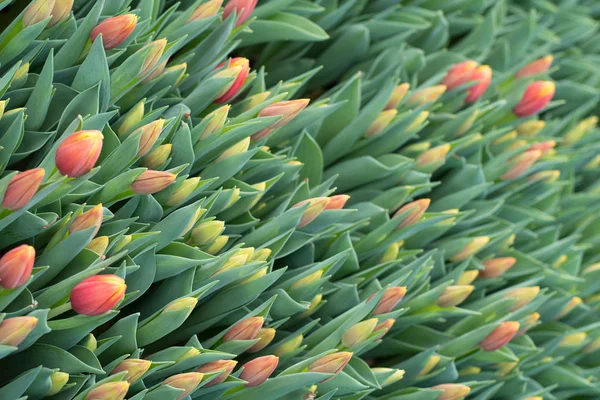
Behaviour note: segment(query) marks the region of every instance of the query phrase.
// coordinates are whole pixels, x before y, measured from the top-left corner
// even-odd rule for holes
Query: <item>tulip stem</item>
[[[51,319],[72,309],[71,304],[72,303],[68,302],[67,303],[51,309],[48,314],[48,319]]]

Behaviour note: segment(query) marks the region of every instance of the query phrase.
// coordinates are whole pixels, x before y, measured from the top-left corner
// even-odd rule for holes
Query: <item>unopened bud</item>
[[[415,224],[419,221],[426,211],[430,204],[430,199],[426,198],[418,200],[408,203],[396,211],[393,217],[394,218],[408,211],[408,213],[404,218],[398,225],[396,229],[404,228]]]
[[[419,377],[424,376],[430,373],[437,365],[441,359],[441,357],[437,355],[434,355],[430,356],[422,370],[420,371],[418,375]]]
[[[204,376],[204,374],[197,372],[190,372],[188,373],[183,373],[171,376],[166,379],[162,382],[162,385],[167,385],[179,389],[185,390],[177,396],[176,400],[182,400],[193,392],[198,386],[201,382]]]
[[[512,289],[504,295],[504,298],[512,299],[515,300],[510,310],[511,312],[519,309],[525,306],[535,299],[541,289],[538,285],[533,287],[528,287]]]
[[[387,313],[393,310],[396,305],[401,301],[407,292],[407,288],[404,286],[399,286],[395,287],[391,287],[385,290],[383,297],[380,300],[373,312],[373,315],[378,315],[382,314]]]
[[[222,161],[232,156],[246,152],[248,150],[250,143],[250,137],[247,137],[236,144],[232,146],[226,150],[218,157],[216,161]]]
[[[513,266],[517,262],[516,258],[512,257],[502,257],[488,260],[483,263],[484,269],[480,272],[479,276],[483,279],[497,278],[501,276]]]
[[[179,358],[178,357],[177,362],[181,362],[185,360],[196,356],[202,353],[197,349],[192,347],[183,355]],[[203,372],[201,371],[195,371],[198,372]]]
[[[176,175],[170,172],[150,170],[146,170],[137,177],[131,185],[131,189],[135,194],[146,195],[157,193],[172,184],[176,180]]]
[[[87,229],[93,227],[94,229],[92,237],[94,237],[98,232],[101,226],[103,218],[103,209],[102,204],[98,204],[89,210],[83,213],[74,219],[69,228],[69,233],[73,234],[73,233]]]
[[[479,270],[470,270],[462,273],[456,281],[455,284],[458,285],[468,285],[475,281],[479,274]]]
[[[159,119],[154,121],[139,128],[135,132],[141,132],[137,156],[138,158],[142,157],[148,153],[156,142],[162,131],[164,125],[165,119]]]
[[[580,140],[591,130],[597,126],[598,120],[598,116],[591,116],[581,121],[564,136],[563,144],[567,145],[571,145],[576,143]]]
[[[582,303],[582,299],[576,296],[570,299],[570,300],[563,308],[555,317],[555,319],[559,319],[567,315],[568,314],[580,304]]]
[[[408,92],[410,88],[410,84],[406,83],[402,83],[395,88],[392,93],[388,101],[388,102],[384,108],[386,110],[396,109],[405,97]]]
[[[167,161],[171,153],[172,148],[172,144],[164,144],[159,146],[153,150],[142,159],[141,164],[145,167],[151,169],[157,169],[164,165]]]
[[[479,367],[474,366],[470,366],[468,367],[462,368],[462,369],[458,371],[459,376],[477,375],[477,374],[481,373],[481,368]]]
[[[228,114],[231,106],[229,105],[224,105],[207,115],[204,119],[209,121],[204,130],[201,136],[202,139],[206,138],[212,135],[223,127],[227,119]]]
[[[442,83],[446,86],[448,90],[452,90],[465,84],[468,82],[472,81],[471,77],[479,64],[475,61],[471,60],[469,60],[456,64],[450,68],[445,77],[443,78]]]
[[[392,328],[396,321],[395,319],[391,318],[390,318],[375,326],[375,327],[372,332],[379,332],[380,334],[381,335],[377,338],[380,338],[387,334],[390,329]]]
[[[517,79],[531,76],[540,74],[548,71],[553,61],[553,55],[548,55],[532,62],[526,65],[518,71],[515,75]]]
[[[226,5],[223,12],[223,19],[227,19],[234,11],[236,14],[237,20],[235,26],[239,26],[249,18],[257,4],[258,0],[230,0]]]
[[[205,385],[203,387],[208,387],[216,385],[225,381],[232,371],[237,364],[237,361],[233,360],[216,360],[203,365],[196,369],[196,373],[197,372],[205,374],[209,374],[213,373],[220,372],[219,375]]]
[[[186,297],[184,298],[176,299],[169,303],[162,311],[162,313],[177,312],[182,310],[186,310],[186,319],[191,314],[197,304],[198,299],[194,297]]]
[[[541,152],[541,156],[543,156],[549,153],[556,145],[556,141],[552,140],[548,140],[550,141],[547,141],[536,143],[530,146],[529,150],[538,150]]]
[[[537,160],[541,157],[542,153],[540,150],[529,150],[515,157],[511,161],[511,167],[502,177],[503,180],[507,180],[519,178],[526,173]]]
[[[330,201],[330,198],[326,197],[316,197],[318,198],[313,198],[302,201],[294,205],[292,208],[300,207],[306,204],[310,204],[305,210],[296,228],[301,228],[309,224],[317,218],[322,211],[326,208]]]
[[[427,119],[429,115],[429,111],[421,111],[417,117],[406,129],[407,132],[410,132],[420,127]]]
[[[102,35],[103,45],[106,50],[114,49],[124,42],[135,29],[137,22],[137,16],[133,14],[124,14],[119,16],[110,17],[106,19],[99,24],[91,31],[90,38],[92,42],[101,34]]]
[[[394,242],[388,247],[379,261],[379,263],[383,263],[391,261],[396,260],[398,256],[400,248],[400,244],[398,242]]]
[[[422,169],[427,169],[423,172],[432,172],[444,163],[446,156],[451,149],[451,144],[444,144],[427,150],[419,155],[416,160],[416,166]]]
[[[194,21],[211,17],[215,15],[219,10],[224,0],[210,0],[200,5],[195,9],[187,20],[186,24]]]
[[[432,390],[438,390],[443,392],[435,400],[458,400],[462,399],[468,395],[471,391],[470,387],[462,384],[457,384],[449,383],[447,384],[442,384],[431,387]]]
[[[268,248],[263,248],[265,249],[260,249],[255,251],[251,259],[253,261],[267,261],[272,252],[272,250]]]
[[[25,10],[22,17],[22,21],[23,27],[28,27],[35,24],[40,22],[51,16],[51,14],[55,4],[55,0],[34,0]]]
[[[390,109],[381,112],[371,124],[367,129],[364,134],[365,137],[370,138],[375,136],[382,132],[386,127],[390,124],[397,114],[397,109]]]
[[[321,302],[323,297],[322,294],[318,294],[313,297],[307,310],[301,314],[300,318],[306,318],[313,314],[314,313]]]
[[[142,119],[144,115],[145,109],[145,105],[144,101],[140,101],[126,114],[117,130],[117,134],[121,137],[126,135],[133,130],[133,129]]]
[[[582,273],[584,275],[600,270],[600,263],[595,263],[585,268]]]
[[[405,371],[400,369],[381,368],[371,368],[371,371],[375,374],[388,374],[394,371],[391,375],[379,384],[383,387],[388,386],[401,380],[405,376]]]
[[[474,102],[480,98],[485,93],[491,82],[492,78],[492,69],[487,65],[482,65],[477,67],[471,76],[471,81],[475,81],[479,82],[472,86],[467,89],[468,94],[465,100],[466,103],[470,103]]]
[[[205,245],[216,240],[221,234],[225,229],[225,224],[223,221],[213,220],[209,221],[203,222],[196,227],[192,231],[191,236],[193,243],[199,246]]]
[[[522,123],[517,126],[516,130],[519,136],[532,137],[538,134],[545,126],[545,121],[537,120],[531,120]]]
[[[177,72],[178,74],[177,80],[175,82],[174,86],[176,87],[184,78],[186,73],[187,67],[187,63],[183,62],[185,63],[176,64],[166,68],[163,73],[167,74],[173,72]]]
[[[462,261],[475,254],[482,249],[489,243],[490,239],[487,235],[474,238],[457,253],[452,256],[450,260],[454,262],[458,262]]]
[[[420,106],[437,101],[445,92],[447,88],[445,85],[436,85],[434,86],[420,89],[416,91],[411,95],[407,101],[408,104],[412,106]]]
[[[255,353],[263,349],[271,343],[275,336],[276,330],[272,328],[261,328],[254,339],[258,339],[260,340],[247,350],[248,353]]]
[[[83,339],[81,341],[78,345],[82,346],[93,352],[97,350],[98,345],[96,337],[91,333],[90,333]]]
[[[498,369],[498,373],[503,376],[506,375],[512,371],[518,364],[518,362],[503,362],[497,364]]]
[[[223,337],[223,341],[226,342],[234,340],[251,340],[255,338],[262,327],[264,322],[264,317],[251,317],[239,322],[235,325],[231,327]]]
[[[241,57],[236,57],[222,63],[217,66],[217,68],[221,68],[227,65],[226,69],[222,70],[215,76],[230,77],[234,78],[232,82],[229,84],[219,93],[214,101],[219,104],[226,103],[236,95],[241,89],[250,71],[249,59]],[[228,5],[232,2],[230,1]]]
[[[294,351],[299,348],[304,338],[303,335],[300,334],[288,340],[276,348],[275,348],[273,352],[276,356],[281,357]]]
[[[110,374],[113,375],[121,372],[126,371],[124,379],[131,384],[137,382],[148,371],[152,364],[149,360],[135,359],[126,359],[120,363],[112,370]]]
[[[168,206],[176,206],[182,203],[194,192],[198,185],[200,181],[200,177],[193,177],[185,180],[175,191],[167,201],[166,204]],[[197,218],[192,221],[195,223]],[[199,210],[203,210],[200,207]]]
[[[207,253],[213,255],[217,254],[227,243],[229,239],[229,237],[225,235],[221,235],[216,239],[215,240],[206,250]]]
[[[85,397],[85,400],[123,400],[125,397],[129,389],[129,383],[126,381],[118,381],[116,382],[110,382],[101,384],[89,391]]]
[[[499,349],[509,343],[515,336],[519,330],[520,326],[519,322],[511,321],[507,321],[509,322],[504,322],[497,328],[488,335],[484,340],[479,343],[479,347],[484,351],[494,351]]]
[[[96,130],[86,130],[73,133],[61,142],[56,149],[55,160],[56,166],[61,174],[69,177],[76,178],[86,174],[91,171],[99,157],[102,149],[103,140],[103,136],[101,132]]]
[[[324,356],[318,359],[311,364],[308,368],[308,372],[327,373],[337,375],[342,371],[352,358],[353,353],[349,352],[339,352]],[[326,381],[332,379],[333,377],[326,380]]]
[[[342,209],[351,196],[348,195],[336,195],[330,197],[330,201],[325,208],[325,210],[335,210]]]
[[[141,52],[147,51],[147,49],[150,49],[145,59],[139,74],[140,77],[145,77],[155,70],[158,66],[160,60],[162,56],[167,44],[167,40],[163,38],[163,39],[156,40],[146,44],[138,51]],[[164,65],[163,68],[164,71]]]
[[[258,115],[260,117],[268,117],[279,116],[281,118],[268,127],[261,130],[251,136],[252,140],[256,141],[264,139],[274,131],[289,123],[291,121],[309,104],[310,100],[308,99],[297,99],[295,100],[282,101],[270,105],[261,110]]]
[[[437,301],[437,305],[444,308],[449,307],[455,307],[464,302],[467,298],[473,291],[475,287],[471,285],[452,285],[447,287],[446,287],[440,296]]]
[[[519,117],[527,117],[535,114],[541,111],[553,98],[555,91],[555,83],[551,81],[536,81],[529,85],[520,101],[513,109],[514,114]]]
[[[58,371],[53,373],[50,377],[51,383],[51,387],[50,391],[45,394],[46,397],[54,396],[61,391],[69,380],[69,375],[70,374]]]
[[[559,347],[575,347],[580,346],[584,343],[587,338],[587,334],[584,332],[577,332],[579,333],[575,333],[568,335],[561,340],[558,346]]]
[[[344,334],[341,341],[343,346],[347,348],[351,348],[359,345],[369,338],[369,337],[374,330],[378,323],[378,319],[373,318],[368,320],[362,321],[354,325],[347,330]]]
[[[19,317],[14,317],[5,319],[0,322],[0,345],[17,347],[21,343],[23,342],[32,330],[36,327],[38,320],[36,317],[28,316],[21,316]]]
[[[94,252],[100,256],[104,255],[109,244],[109,240],[108,236],[101,236],[94,238],[85,248]]]
[[[320,269],[298,280],[291,285],[290,289],[296,289],[309,284],[313,282],[317,281],[322,278],[323,274],[324,273],[322,269]]]
[[[103,314],[109,311],[119,303],[124,298],[126,287],[125,281],[121,277],[111,274],[105,275],[96,275],[85,279],[76,285],[71,292],[70,299],[73,310],[79,314],[91,316]]]
[[[24,244],[7,251],[0,259],[0,287],[7,289],[13,289],[25,285],[28,281],[31,275],[35,259],[35,249],[31,246]]]
[[[530,314],[523,318],[519,321],[520,325],[520,329],[516,336],[517,337],[521,336],[527,332],[530,329],[536,326],[540,318],[540,314],[536,312],[531,314]]]
[[[48,27],[54,26],[59,23],[68,18],[71,12],[74,0],[55,0],[53,9],[51,13],[52,17],[49,23],[48,22]]]

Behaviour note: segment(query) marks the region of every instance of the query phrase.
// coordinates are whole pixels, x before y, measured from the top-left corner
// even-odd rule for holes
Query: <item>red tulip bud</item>
[[[250,340],[255,339],[258,333],[262,327],[264,322],[264,317],[252,317],[241,321],[229,329],[223,338],[223,341],[226,342],[234,340]]]
[[[430,199],[424,198],[407,204],[397,210],[393,217],[395,217],[409,211],[407,215],[404,218],[399,224],[396,229],[399,229],[410,226],[418,222],[424,214],[428,207],[430,203]]]
[[[274,131],[285,125],[295,118],[309,103],[310,99],[297,99],[295,100],[283,101],[269,105],[260,111],[258,115],[260,117],[280,116],[280,119],[268,127],[256,133],[251,136],[252,140],[257,141],[265,138],[271,134]]]
[[[548,55],[526,65],[518,71],[515,75],[516,78],[522,78],[543,73],[544,72],[548,71],[553,61],[553,55]]]
[[[7,289],[13,289],[24,285],[30,278],[35,259],[35,249],[31,246],[24,244],[12,249],[3,255],[0,259],[0,286]]]
[[[46,171],[42,168],[36,168],[16,174],[10,181],[3,198],[2,207],[13,211],[25,207],[31,200],[36,193],[43,180]]]
[[[249,18],[257,4],[258,0],[229,0],[224,9],[223,14],[223,19],[229,18],[227,17],[235,11],[236,12],[237,20],[235,26],[239,26]]]
[[[209,387],[221,383],[226,380],[237,364],[237,361],[233,360],[217,360],[203,365],[196,369],[196,372],[206,374],[218,372],[222,372],[218,376],[205,385],[205,387]]]
[[[102,204],[98,204],[98,205],[76,217],[69,227],[69,232],[73,233],[87,229],[91,227],[95,228],[94,232],[92,236],[96,235],[100,229],[103,217],[103,209]]]
[[[541,156],[543,156],[552,150],[556,145],[556,141],[552,140],[536,143],[530,146],[529,150],[538,150],[541,152]]]
[[[488,335],[484,340],[479,343],[480,348],[485,351],[494,351],[499,349],[507,344],[512,340],[519,330],[520,326],[519,322],[511,321],[507,321],[509,322],[504,322],[497,328]]]
[[[278,366],[279,358],[272,355],[259,357],[246,363],[242,366],[243,370],[239,377],[241,379],[247,382],[246,387],[254,387],[260,385],[269,378],[276,368]]]
[[[513,112],[519,117],[528,117],[541,111],[553,98],[555,91],[555,83],[550,81],[536,81],[529,85],[519,103],[514,107]]]
[[[452,66],[442,81],[442,83],[446,86],[448,90],[452,90],[465,84],[468,82],[472,81],[472,76],[475,70],[479,65],[476,61],[468,60],[463,62],[456,64]]]
[[[216,103],[225,103],[231,99],[239,92],[248,76],[250,70],[249,59],[241,57],[231,58],[229,62],[225,61],[217,66],[217,69],[221,68],[226,65],[227,65],[226,69],[234,69],[239,70],[232,83],[225,88],[217,97],[214,101]]]
[[[137,177],[131,185],[133,192],[137,194],[146,195],[156,193],[164,189],[173,183],[176,179],[176,175],[172,173],[163,171],[146,170]]]
[[[11,346],[17,347],[21,343],[22,343],[29,334],[35,327],[38,321],[37,317],[27,316],[22,316],[20,317],[16,317],[4,319],[0,324],[0,345]]]
[[[349,195],[336,195],[330,197],[330,201],[329,202],[325,208],[325,210],[335,210],[342,209],[347,201],[350,197]]]
[[[71,306],[77,313],[90,316],[104,314],[114,307],[124,298],[126,287],[125,281],[121,278],[115,275],[96,275],[85,279],[74,287],[70,295]]]
[[[392,327],[395,324],[396,320],[392,318],[390,318],[375,326],[375,327],[372,332],[380,332],[381,334],[380,338],[384,336]]]
[[[60,173],[65,176],[77,178],[91,171],[98,159],[102,150],[103,136],[101,132],[96,130],[83,130],[75,133],[69,136],[60,143],[57,148],[55,158],[56,165]]]
[[[475,69],[471,77],[471,81],[478,81],[478,83],[472,86],[467,89],[468,93],[469,93],[465,100],[467,103],[471,103],[477,100],[485,93],[491,82],[492,76],[492,69],[487,65],[482,65]]]
[[[102,33],[103,45],[106,50],[114,49],[124,42],[135,29],[137,22],[137,16],[133,14],[125,14],[123,15],[111,17],[106,19],[99,24],[91,31],[90,38],[92,42]]]
[[[502,177],[503,180],[509,180],[518,178],[525,174],[537,160],[541,157],[542,153],[540,150],[528,150],[512,158],[510,162],[512,164],[510,168]]]

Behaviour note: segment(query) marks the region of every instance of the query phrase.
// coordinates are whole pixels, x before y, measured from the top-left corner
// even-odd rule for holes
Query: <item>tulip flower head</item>
[[[147,195],[156,193],[164,189],[173,183],[176,179],[176,175],[172,173],[164,171],[146,170],[137,177],[131,185],[132,191],[137,194]]]
[[[492,76],[492,69],[487,65],[483,65],[476,68],[471,77],[472,82],[473,81],[479,82],[472,86],[467,89],[468,94],[465,100],[467,103],[471,103],[477,100],[485,93],[489,86],[491,82]]]
[[[103,136],[101,132],[96,130],[86,130],[77,132],[69,136],[60,143],[57,148],[55,158],[55,163],[57,168],[61,174],[69,177],[76,178],[81,176],[90,172],[95,165],[101,153],[103,141]]]
[[[522,78],[540,74],[548,71],[552,64],[553,60],[553,55],[548,55],[532,62],[526,65],[518,71],[515,75],[516,78]]]
[[[223,89],[221,93],[218,94],[214,102],[220,104],[228,102],[231,99],[240,91],[250,71],[249,59],[241,57],[236,57],[222,63],[217,66],[217,68],[227,67],[220,73],[229,71],[236,72],[232,75],[226,74],[222,76],[231,76],[234,78],[232,82]]]
[[[110,382],[101,384],[89,391],[85,397],[85,400],[123,400],[125,397],[129,389],[129,383],[126,381],[118,381],[116,382]]]
[[[254,387],[259,385],[268,379],[278,366],[279,358],[273,355],[264,356],[256,358],[246,363],[242,366],[243,370],[240,375],[239,378],[247,382],[246,387]]]
[[[408,203],[396,211],[393,217],[396,217],[408,211],[404,218],[398,225],[396,229],[404,228],[415,224],[419,221],[426,211],[430,204],[430,199],[426,198],[418,200]]]
[[[2,203],[2,207],[14,211],[25,207],[29,203],[36,193],[40,186],[45,176],[45,170],[42,168],[37,168],[19,173],[12,177],[6,190],[4,196]]]
[[[21,343],[23,342],[32,330],[36,327],[38,320],[36,317],[30,316],[18,316],[20,317],[4,318],[0,324],[0,345],[17,347]]]
[[[106,50],[114,49],[124,42],[131,34],[135,29],[137,22],[137,16],[133,14],[125,14],[112,17],[106,19],[99,24],[91,31],[90,38],[92,42],[100,35],[102,35],[103,45]]]
[[[251,317],[242,321],[231,327],[223,337],[223,341],[226,342],[234,340],[250,340],[255,339],[258,333],[262,327],[264,323],[264,318],[259,316],[255,317]]]
[[[527,117],[535,114],[541,111],[553,98],[555,91],[555,83],[551,81],[537,81],[530,84],[526,89],[520,101],[513,109],[514,114],[519,117]]]
[[[0,286],[6,289],[13,289],[22,286],[27,283],[31,275],[35,259],[35,249],[31,246],[24,244],[7,251],[0,259]]]
[[[488,335],[483,341],[478,344],[480,348],[485,351],[494,351],[499,349],[509,343],[515,336],[519,330],[520,326],[519,322],[511,321],[507,321],[509,322],[504,322],[497,328]]]
[[[271,133],[292,121],[309,103],[310,99],[297,99],[295,100],[283,101],[269,105],[260,111],[258,115],[260,117],[268,117],[279,116],[281,118],[268,127],[261,130],[250,137],[255,141],[261,140],[269,136]]]
[[[472,81],[472,76],[479,64],[475,61],[471,60],[469,60],[456,64],[450,68],[445,77],[443,78],[442,83],[446,86],[448,90],[452,90],[465,84],[468,82]]]
[[[237,361],[233,360],[216,360],[203,365],[196,369],[195,373],[196,372],[207,374],[218,372],[221,373],[205,385],[205,387],[209,387],[224,382],[233,370],[236,365],[237,365]]]
[[[179,389],[185,390],[177,396],[176,400],[182,400],[193,392],[198,386],[201,382],[204,376],[204,374],[197,372],[190,372],[188,373],[184,373],[173,375],[169,377],[162,382],[162,385],[167,385]]]
[[[223,19],[227,19],[234,11],[236,13],[237,19],[235,26],[239,26],[245,22],[251,15],[255,8],[258,0],[229,0],[224,8],[223,15]]]
[[[71,292],[70,299],[73,310],[80,314],[92,316],[106,313],[113,308],[124,298],[126,287],[125,281],[117,275],[96,275],[85,279],[75,286]]]
[[[28,27],[35,24],[40,22],[51,16],[53,9],[55,5],[55,0],[34,0],[25,10],[22,17],[22,21],[23,27]]]

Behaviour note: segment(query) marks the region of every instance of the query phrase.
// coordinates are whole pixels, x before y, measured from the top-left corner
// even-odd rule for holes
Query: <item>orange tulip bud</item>
[[[395,324],[396,320],[392,318],[390,318],[375,326],[375,327],[372,332],[380,332],[381,334],[380,338],[384,336],[393,326]]]
[[[373,315],[377,315],[387,313],[393,310],[396,305],[400,302],[405,295],[407,291],[405,285],[400,287],[391,287],[385,290],[383,297],[381,298],[374,311],[373,310]]]
[[[92,316],[106,313],[113,308],[124,298],[126,287],[125,281],[117,275],[96,275],[85,279],[75,286],[71,292],[70,299],[73,310],[80,314]]]
[[[484,279],[497,278],[501,276],[515,264],[517,260],[513,257],[502,257],[488,260],[483,263],[484,269],[480,272],[479,276]]]
[[[487,65],[481,65],[475,69],[471,77],[471,81],[478,81],[478,83],[472,86],[467,89],[468,95],[465,100],[467,103],[471,103],[477,100],[485,93],[491,82],[492,76],[492,69]]]
[[[69,233],[73,233],[87,229],[93,227],[95,228],[92,237],[97,234],[101,226],[103,218],[103,209],[102,204],[98,204],[89,210],[83,213],[74,219],[69,228]]]
[[[515,179],[520,177],[527,172],[536,161],[541,157],[542,153],[540,150],[528,150],[511,159],[511,167],[502,177],[503,180]]]
[[[436,400],[458,400],[462,399],[468,395],[471,391],[470,387],[465,385],[448,383],[449,384],[442,384],[431,387],[432,390],[439,390],[443,392],[438,396]]]
[[[471,60],[468,60],[463,62],[456,64],[450,68],[445,77],[443,78],[442,83],[446,86],[448,90],[452,90],[465,84],[473,80],[472,76],[479,64],[475,61]]]
[[[354,325],[347,330],[344,334],[342,338],[342,345],[348,348],[351,348],[359,345],[369,338],[369,337],[374,330],[378,323],[378,319],[373,318],[368,320],[362,321]]]
[[[204,386],[209,387],[224,382],[233,370],[236,365],[237,365],[237,361],[233,360],[217,360],[203,365],[196,369],[196,371],[204,374],[208,374],[218,372],[220,371],[220,374]]]
[[[494,351],[499,349],[509,343],[515,336],[519,330],[520,326],[519,322],[511,321],[507,321],[509,322],[504,322],[497,328],[488,335],[484,340],[480,342],[478,346],[484,351]]]
[[[297,99],[295,100],[283,101],[269,105],[260,111],[258,115],[260,117],[265,117],[280,116],[281,118],[268,127],[261,130],[251,136],[252,140],[257,141],[265,138],[271,134],[274,131],[285,125],[291,121],[309,104],[310,100],[308,99]]]
[[[262,327],[264,323],[264,317],[251,317],[239,322],[235,325],[231,327],[223,337],[223,341],[226,342],[234,340],[250,340],[255,339],[258,333]]]
[[[186,24],[194,21],[211,17],[215,15],[219,10],[224,0],[210,0],[200,5],[195,9],[187,20]]]
[[[36,168],[16,174],[11,180],[5,192],[1,207],[11,210],[18,210],[26,206],[34,196],[42,182],[45,175],[45,170],[42,168]]]
[[[129,389],[129,383],[125,381],[118,381],[116,382],[110,382],[102,384],[96,387],[89,391],[87,395],[85,396],[85,400],[123,400],[125,397]]]
[[[349,195],[336,195],[330,197],[330,201],[329,202],[325,208],[325,210],[335,210],[342,209],[347,201],[350,197]]]
[[[279,358],[272,355],[259,357],[246,363],[242,366],[243,370],[240,375],[239,378],[247,382],[246,387],[254,387],[260,385],[269,378],[276,368],[278,366]]]
[[[370,138],[375,136],[382,132],[392,121],[397,114],[397,109],[388,109],[390,110],[385,110],[380,113],[367,129],[364,134],[365,137]]]
[[[552,150],[556,145],[556,141],[552,140],[548,140],[550,141],[547,141],[536,143],[530,146],[529,150],[538,150],[541,152],[541,156],[543,156]]]
[[[90,38],[92,42],[101,34],[102,35],[103,45],[106,50],[114,49],[124,42],[135,29],[137,22],[137,16],[133,14],[125,14],[123,15],[111,17],[106,19],[99,24],[91,31]]]
[[[11,346],[17,347],[21,343],[22,343],[29,334],[35,327],[38,321],[37,317],[27,316],[23,316],[19,317],[16,317],[5,319],[0,323],[0,345]]]
[[[145,195],[156,193],[164,189],[173,183],[176,179],[176,175],[170,172],[160,171],[148,170],[141,173],[130,186],[134,193]]]
[[[292,208],[299,207],[306,204],[309,204],[308,208],[306,208],[297,227],[297,228],[301,228],[309,224],[317,218],[322,211],[326,208],[330,201],[330,198],[326,197],[320,197],[316,198],[313,198],[302,201],[296,204]]]
[[[309,372],[323,373],[327,373],[336,375],[340,373],[350,361],[353,355],[353,352],[339,352],[337,353],[330,354],[322,357],[313,362],[308,368]],[[333,377],[326,380],[325,381],[332,379]]]
[[[276,330],[272,328],[261,328],[255,338],[260,340],[247,350],[248,353],[255,353],[263,349],[271,343],[275,336]]]
[[[197,372],[190,372],[188,373],[183,373],[174,375],[169,377],[162,382],[163,385],[167,385],[179,389],[183,389],[184,391],[178,395],[177,400],[181,400],[193,392],[198,386],[201,382],[204,376],[204,374]]]
[[[101,132],[96,130],[83,130],[75,133],[69,136],[60,143],[57,148],[55,158],[56,165],[61,174],[70,177],[77,178],[91,171],[98,159],[102,150],[103,136]]]
[[[34,0],[25,10],[22,17],[22,21],[23,27],[28,27],[42,21],[51,16],[55,4],[55,0]]]
[[[553,98],[555,91],[555,83],[550,81],[536,81],[529,85],[519,103],[514,107],[513,112],[519,117],[527,117],[537,113],[543,109]]]
[[[134,133],[141,132],[137,156],[138,158],[142,157],[148,153],[157,140],[161,133],[164,125],[165,119],[158,119],[137,129]]]
[[[249,18],[257,4],[258,0],[229,0],[224,8],[223,15],[223,19],[227,18],[235,11],[237,18],[235,26],[239,26]]]
[[[410,105],[415,106],[419,106],[434,102],[438,100],[445,92],[447,88],[445,85],[438,85],[434,86],[420,89],[414,92],[407,102]]]
[[[48,25],[50,27],[55,25],[64,20],[68,18],[71,12],[74,0],[55,0],[55,3],[51,13],[52,17]]]
[[[457,306],[466,300],[469,295],[473,292],[475,286],[469,285],[453,285],[446,287],[438,299],[437,304],[441,307],[453,307]]]
[[[164,51],[167,44],[167,40],[163,38],[163,39],[156,40],[146,44],[138,51],[142,52],[149,48],[151,49],[146,56],[140,72],[139,73],[139,77],[144,77],[152,72],[153,74],[156,67],[158,70],[158,64],[162,56]]]
[[[509,311],[515,311],[525,306],[531,302],[538,294],[540,290],[540,286],[535,286],[533,287],[516,288],[510,291],[505,294],[504,297],[515,300],[515,302]]]
[[[456,262],[462,261],[475,254],[489,243],[490,238],[486,236],[482,236],[474,238],[457,253],[450,258],[451,261]]]
[[[31,246],[24,244],[10,250],[0,258],[0,286],[7,289],[13,289],[24,285],[30,278],[35,259],[35,249]]]
[[[217,68],[221,68],[227,65],[225,71],[229,69],[236,71],[235,78],[217,97],[214,102],[219,104],[227,102],[235,96],[241,89],[250,71],[249,59],[241,57],[231,58],[229,62],[226,61],[218,65]]]
[[[393,217],[395,217],[407,211],[410,211],[405,217],[398,225],[396,229],[399,229],[410,226],[418,222],[424,214],[430,204],[430,199],[424,198],[407,204],[402,207],[396,211]]]
[[[118,364],[111,372],[110,374],[113,375],[121,372],[126,371],[125,379],[129,384],[134,383],[141,379],[144,374],[148,371],[152,364],[149,360],[135,359],[126,359]]]
[[[406,83],[402,83],[395,88],[392,93],[388,101],[388,102],[384,108],[384,110],[396,109],[403,99],[404,99],[410,88],[410,84]]]
[[[522,78],[543,73],[544,72],[548,71],[552,64],[553,60],[553,55],[548,55],[532,62],[526,65],[518,71],[515,75],[516,78]]]

